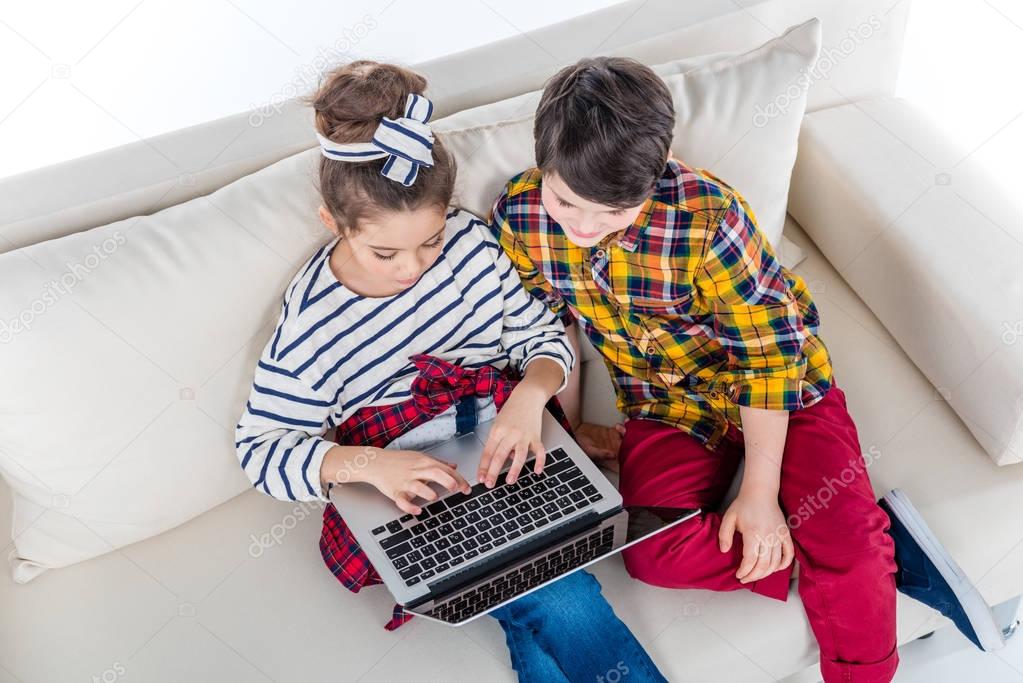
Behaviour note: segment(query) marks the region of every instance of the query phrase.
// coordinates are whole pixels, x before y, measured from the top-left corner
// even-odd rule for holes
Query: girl
[[[258,490],[285,501],[326,501],[321,551],[332,573],[352,591],[381,581],[329,500],[329,488],[354,481],[370,483],[408,515],[421,512],[420,501],[439,497],[430,484],[467,493],[471,484],[452,466],[420,451],[488,419],[494,419],[477,478],[493,487],[506,460],[512,460],[507,480],[514,483],[530,450],[538,454],[535,471],[542,471],[544,447],[540,440],[542,412],[546,403],[558,412],[555,400],[576,360],[559,320],[524,290],[516,271],[483,222],[465,211],[450,208],[456,164],[428,127],[433,105],[422,94],[427,83],[421,76],[396,66],[358,60],[332,73],[312,99],[322,154],[320,162],[321,220],[334,237],[299,270],[285,293],[280,320],[259,361],[246,409],[236,428],[237,453],[243,469]],[[598,680],[624,663],[633,681],[664,680],[646,653],[601,595],[599,584],[589,573],[578,572],[493,612],[505,632],[513,665],[522,681]],[[396,628],[410,618],[397,605],[388,629]],[[367,457],[367,446],[388,446],[378,457]]]

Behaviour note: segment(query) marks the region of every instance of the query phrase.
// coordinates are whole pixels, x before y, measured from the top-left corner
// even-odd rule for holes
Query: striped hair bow
[[[434,137],[428,122],[433,112],[432,101],[421,95],[409,94],[406,102],[404,116],[397,119],[382,117],[371,142],[345,143],[336,143],[317,133],[323,156],[335,160],[355,162],[386,158],[381,174],[408,187],[415,182],[420,166],[432,166]]]

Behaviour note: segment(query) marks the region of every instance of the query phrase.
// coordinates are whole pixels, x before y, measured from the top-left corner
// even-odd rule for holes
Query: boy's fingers
[[[731,548],[735,532],[734,516],[726,514],[722,520],[719,532],[719,547],[722,552],[728,552]]]
[[[743,556],[742,561],[736,575],[739,580],[745,583],[746,576],[755,568],[758,558],[758,548],[759,542],[752,539],[748,541],[744,538],[743,543]]]
[[[794,548],[791,537],[787,537],[782,544],[782,569],[787,568],[792,562],[794,558]]]
[[[752,572],[745,578],[749,582],[756,581],[766,576],[771,572],[771,568],[776,547],[772,547],[769,540],[760,540],[757,550],[758,553],[757,562]]]

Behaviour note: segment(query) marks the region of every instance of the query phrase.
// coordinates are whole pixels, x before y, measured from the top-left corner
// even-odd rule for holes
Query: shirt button
[[[605,254],[605,252],[602,248],[595,253],[596,258],[604,258]]]

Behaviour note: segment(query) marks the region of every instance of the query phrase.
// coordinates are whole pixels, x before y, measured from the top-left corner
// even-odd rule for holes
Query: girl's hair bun
[[[419,74],[395,65],[360,60],[348,64],[330,73],[313,97],[311,103],[316,113],[316,126],[321,135],[338,143],[363,142],[370,141],[382,117],[397,118],[402,116],[406,100],[410,93],[422,94],[427,84],[426,79]]]
[[[341,227],[348,230],[358,229],[359,218],[380,211],[414,210],[424,206],[437,206],[446,210],[453,194],[456,171],[454,159],[445,149],[439,137],[435,135],[432,151],[434,165],[420,168],[414,184],[405,186],[380,174],[385,160],[379,159],[355,163],[321,157],[319,178],[320,190],[324,205]],[[330,72],[309,100],[315,112],[315,124],[319,134],[335,143],[371,142],[383,116],[396,119],[403,117],[408,94],[423,94],[428,83],[424,77],[403,67],[359,59]]]

